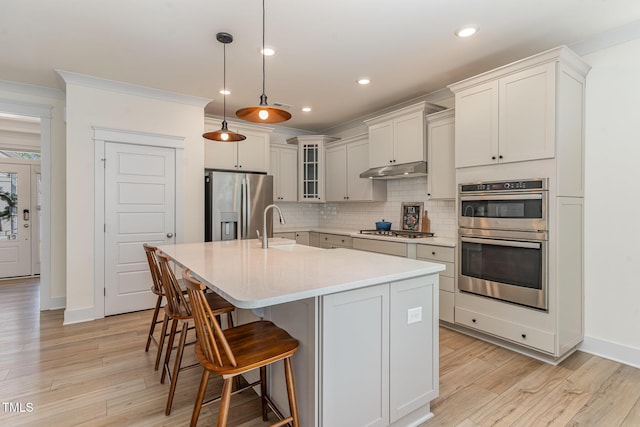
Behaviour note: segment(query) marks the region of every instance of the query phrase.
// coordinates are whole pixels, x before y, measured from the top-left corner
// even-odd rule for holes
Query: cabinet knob
[[[474,317],[472,320],[473,323],[476,323],[476,319]]]
[[[501,155],[499,155],[499,159],[502,159],[504,157]]]
[[[389,160],[389,163],[392,163],[393,161],[394,160]]]
[[[522,338],[525,339],[526,339],[526,334],[522,333],[524,334],[521,334]]]
[[[431,193],[427,193],[428,196],[431,196]]]
[[[346,241],[342,240],[340,241],[343,243]]]
[[[327,236],[326,238],[325,236],[325,240],[328,240]]]
[[[496,156],[492,156],[492,160],[496,160]]]
[[[347,201],[349,198],[349,196],[346,196]]]
[[[432,255],[436,255],[436,252],[434,251],[432,251]]]

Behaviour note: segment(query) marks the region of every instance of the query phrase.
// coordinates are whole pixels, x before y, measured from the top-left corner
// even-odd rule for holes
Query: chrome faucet
[[[267,217],[267,213],[270,208],[273,208],[278,211],[279,215],[279,220],[282,225],[286,223],[282,213],[279,207],[275,204],[271,204],[266,207],[264,211],[263,218],[263,223],[262,244],[262,248],[267,250],[268,246]]]

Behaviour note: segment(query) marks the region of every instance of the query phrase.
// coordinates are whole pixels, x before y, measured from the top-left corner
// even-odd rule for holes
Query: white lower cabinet
[[[352,245],[353,249],[361,250],[371,252],[375,252],[390,255],[394,255],[404,257],[406,257],[408,252],[406,243],[363,238],[358,238],[354,237],[352,240]]]
[[[445,271],[440,273],[439,290],[439,315],[441,320],[454,324],[455,290],[455,248],[438,246],[435,245],[417,244],[416,255],[417,259],[422,260],[440,263],[445,265]]]
[[[297,244],[300,244],[309,246],[310,244],[310,232],[304,231],[306,232],[296,232],[295,235],[295,239]]]
[[[321,305],[322,320],[321,342],[322,350],[321,373],[321,425],[333,427],[407,425],[416,419],[416,412],[428,411],[428,403],[438,395],[438,348],[433,344],[438,342],[436,295],[438,280],[436,274],[324,296]]]
[[[553,353],[555,346],[555,334],[552,332],[541,330],[534,327],[508,320],[501,317],[496,317],[459,307],[456,307],[455,319],[457,323],[519,344],[525,346],[548,353]]]
[[[319,242],[318,247],[326,249],[343,248],[352,248],[352,238],[349,236],[334,234],[323,233],[319,233]]]

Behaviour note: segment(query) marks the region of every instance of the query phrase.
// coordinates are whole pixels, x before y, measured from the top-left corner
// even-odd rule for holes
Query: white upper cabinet
[[[325,169],[326,201],[332,202],[345,201],[386,201],[386,182],[364,178],[360,178],[359,174],[369,168],[369,146],[367,135],[363,135],[347,138],[327,146],[325,155],[326,165]]]
[[[285,145],[274,145],[271,146],[270,155],[270,173],[274,178],[274,201],[289,201],[293,202],[297,201],[297,190],[298,176],[297,172],[298,162],[298,152],[296,147]]]
[[[423,102],[380,116],[365,121],[369,131],[369,167],[381,167],[393,164],[400,164],[426,160],[425,127],[424,117],[427,103]]]
[[[325,144],[339,139],[322,135],[307,135],[287,139],[287,143],[298,145],[298,201],[303,202],[325,202]]]
[[[271,128],[262,127],[233,123],[229,123],[229,129],[247,136],[245,140],[237,142],[218,142],[205,139],[205,168],[243,171],[252,172],[268,172],[270,155],[269,153]],[[205,131],[213,131],[220,128],[220,121],[206,118],[205,121]]]
[[[455,95],[455,167],[466,167],[552,158],[556,157],[557,143],[561,142],[558,120],[563,120],[569,114],[557,114],[568,110],[582,110],[584,93],[574,93],[564,88],[574,87],[577,81],[582,89],[588,68],[575,54],[565,47],[559,47],[449,86]]]
[[[428,173],[427,179],[428,187],[428,197],[431,199],[455,199],[456,194],[455,173],[455,165],[454,161],[455,157],[455,113],[453,109],[443,111],[426,116],[427,120]]]

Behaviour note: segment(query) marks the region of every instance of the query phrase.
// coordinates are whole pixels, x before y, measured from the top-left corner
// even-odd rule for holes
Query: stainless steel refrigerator
[[[273,203],[273,177],[265,174],[209,170],[205,170],[205,241],[214,241],[257,238],[257,229],[262,234],[264,208]],[[267,217],[267,235],[271,238],[273,229],[272,216],[272,210],[269,210]]]

